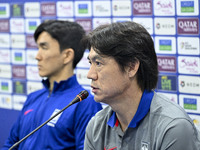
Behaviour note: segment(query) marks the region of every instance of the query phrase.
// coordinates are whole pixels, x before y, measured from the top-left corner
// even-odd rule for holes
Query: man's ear
[[[74,58],[74,50],[72,48],[68,48],[62,51],[63,60],[63,63],[66,64],[70,62],[73,62]]]
[[[138,60],[134,63],[130,63],[128,69],[128,73],[129,77],[134,77],[136,74],[139,68],[140,64],[140,62]]]

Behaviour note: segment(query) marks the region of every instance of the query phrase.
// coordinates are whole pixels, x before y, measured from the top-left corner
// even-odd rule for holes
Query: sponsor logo
[[[90,79],[87,79],[87,73],[86,69],[76,69],[76,73],[77,79],[80,84],[86,85],[90,85],[91,81]]]
[[[112,15],[115,16],[131,16],[131,2],[129,1],[123,1],[123,3],[120,1],[113,1],[112,4]]]
[[[154,0],[154,15],[157,16],[174,16],[175,14],[175,9],[174,0],[164,0],[166,1],[158,0]]]
[[[12,81],[11,80],[7,80],[3,79],[5,80],[0,80],[0,92],[6,93],[10,93],[11,95],[12,91]]]
[[[0,32],[9,32],[10,28],[9,30],[9,20],[7,19],[1,19],[0,22]]]
[[[17,61],[22,61],[22,53],[18,52],[15,52],[14,55],[14,60]]]
[[[37,27],[37,23],[35,21],[31,21],[27,24],[29,25],[29,30],[35,30]]]
[[[12,63],[15,64],[25,64],[25,51],[23,50],[12,50]]]
[[[175,35],[176,33],[175,18],[155,18],[154,21],[155,34],[162,35]]]
[[[149,33],[150,34],[152,35],[153,33],[153,19],[151,18],[133,18],[133,21],[138,23],[142,25]]]
[[[57,16],[60,17],[73,17],[74,15],[73,2],[66,2],[62,1],[64,2],[58,1],[56,7],[57,5]]]
[[[37,54],[37,51],[36,50],[32,50],[28,49],[26,52],[26,56],[27,64],[32,65],[37,65],[37,60],[35,58]]]
[[[11,32],[16,33],[23,33],[24,31],[24,19],[10,19],[10,23],[11,29],[10,28]]]
[[[53,2],[49,2],[51,3],[41,3],[41,15],[44,16],[56,16],[56,4]]]
[[[111,2],[109,1],[94,1],[93,4],[93,9],[94,7],[93,11],[93,15],[96,16],[111,16],[111,11],[110,6],[111,8]]]
[[[8,109],[12,109],[12,102],[11,95],[0,94],[0,107],[3,108]]]
[[[172,44],[171,40],[167,40],[161,39],[159,41],[159,49],[162,51],[166,51],[164,50],[171,51],[172,49]]]
[[[182,13],[189,12],[194,12],[194,1],[181,1],[181,11]]]
[[[193,119],[193,122],[197,128],[197,125],[200,125],[200,121],[196,119]],[[200,129],[199,128],[199,130],[200,130]]]
[[[25,48],[25,35],[23,34],[12,34],[11,37],[11,47],[14,48]]]
[[[199,19],[197,18],[178,18],[177,22],[178,26],[178,34],[191,34],[191,35],[195,34],[199,34]]]
[[[35,91],[43,88],[43,84],[40,82],[34,82],[28,81],[27,84],[27,94],[29,94]]]
[[[200,110],[200,97],[198,96],[190,95],[180,94],[179,97],[179,102],[180,106],[184,108],[187,112],[192,113],[198,113]]]
[[[1,48],[9,48],[10,46],[10,35],[5,33],[6,34],[1,33],[0,36],[0,44]]]
[[[91,17],[92,13],[91,15],[91,2],[89,1],[83,2],[85,1],[75,1],[75,16],[80,17],[84,17],[82,16],[87,17]]]
[[[90,19],[77,19],[76,22],[80,24],[84,29],[87,33],[91,31],[92,29],[92,20]]]
[[[12,72],[13,78],[26,79],[26,69],[24,65],[23,66],[19,65],[21,66],[13,65],[12,68]]]
[[[0,52],[0,63],[10,63],[11,61],[11,60],[10,57],[11,59],[10,54],[10,50],[5,50],[1,49]]]
[[[28,2],[24,4],[25,13],[25,17],[40,17],[40,3],[38,2],[30,2],[32,3]]]
[[[197,109],[197,99],[191,98],[185,98],[183,99],[184,101],[184,109],[198,110]]]
[[[26,33],[32,33],[33,34],[37,27],[38,26],[40,26],[38,25],[42,22],[41,21],[40,19],[26,19]]]
[[[0,6],[0,18],[8,18],[10,15],[10,4],[6,3],[1,3]]]
[[[182,16],[192,16],[199,15],[199,1],[197,0],[176,0],[177,4],[177,15]]]
[[[155,36],[155,47],[156,53],[165,54],[176,54],[176,39],[173,37],[163,37]]]
[[[14,17],[23,17],[24,13],[24,9],[23,4],[11,4],[11,16]]]
[[[29,48],[37,48],[37,45],[34,39],[33,35],[26,35],[26,47]]]
[[[13,109],[21,111],[20,110],[22,109],[27,97],[23,95],[13,95]],[[24,115],[26,115],[31,112],[31,108],[30,110],[25,112]]]
[[[200,61],[199,57],[189,57],[179,56],[178,58],[178,62],[179,66],[178,69],[179,73],[194,74],[200,74]]]
[[[0,6],[0,15],[5,15],[6,13],[6,7],[4,6]]]
[[[197,77],[193,76],[188,76],[180,75],[179,78],[179,85],[178,83],[179,87],[179,92],[186,93],[196,94],[200,94],[200,78],[198,75]]]
[[[1,82],[1,91],[8,91],[9,87],[8,86],[8,82]]]
[[[39,76],[38,69],[36,66],[28,66],[26,67],[27,73],[27,80],[41,81],[41,77]]]
[[[133,14],[136,15],[152,15],[152,1],[150,0],[136,0],[134,1],[133,2]]]
[[[13,81],[13,93],[16,94],[26,94],[26,81]]]
[[[200,131],[200,116],[199,115],[195,115],[189,114],[190,118],[192,119],[194,124],[199,131]]]
[[[167,56],[157,56],[158,66],[159,71],[162,72],[176,72],[176,57],[174,56],[175,57]]]
[[[87,14],[88,12],[88,5],[86,4],[79,4],[78,7],[78,12],[81,14]]]
[[[177,81],[177,77],[175,76],[159,75],[158,80],[158,82],[157,89],[163,91],[177,91],[177,85],[176,87]]]
[[[11,78],[12,76],[12,74],[11,65],[1,65],[0,63],[0,77],[5,78]]]
[[[196,55],[200,54],[199,45],[199,38],[193,37],[179,37],[177,38],[178,42],[178,52],[179,54],[192,55]]]

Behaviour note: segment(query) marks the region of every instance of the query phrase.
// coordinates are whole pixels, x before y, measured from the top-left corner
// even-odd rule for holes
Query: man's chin
[[[39,76],[43,78],[48,76],[45,75],[40,73],[39,73]]]
[[[97,97],[98,96],[94,96],[94,100],[97,102],[102,102],[102,99]]]

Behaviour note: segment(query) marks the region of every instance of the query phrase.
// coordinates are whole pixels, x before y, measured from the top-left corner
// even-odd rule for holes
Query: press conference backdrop
[[[0,3],[0,147],[2,146],[9,133],[11,127],[18,115],[28,94],[38,89],[42,89],[41,79],[38,74],[37,63],[34,58],[37,52],[37,48],[33,38],[33,34],[38,25],[45,20],[50,19],[54,19],[75,21],[83,26],[87,33],[101,24],[104,24],[121,21],[134,21],[143,25],[152,36],[155,42],[155,47],[158,58],[159,71],[160,71],[157,91],[164,94],[176,103],[180,104],[188,113],[200,131],[200,62],[199,7],[200,5],[199,0],[83,0],[39,0],[1,0]],[[82,61],[77,65],[76,73],[79,81],[86,89],[90,90],[90,82],[86,77],[89,66],[87,59],[88,51],[86,51]]]

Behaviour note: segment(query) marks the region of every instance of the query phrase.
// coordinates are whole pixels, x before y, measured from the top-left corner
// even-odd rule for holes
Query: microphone
[[[12,147],[9,148],[9,150],[11,150],[18,145],[23,141],[26,139],[42,127],[58,115],[66,109],[72,105],[83,100],[87,98],[89,94],[87,90],[84,90],[80,92],[68,105],[56,113],[56,114],[49,118],[49,119],[39,126],[34,130],[27,135],[19,141],[15,143]]]

